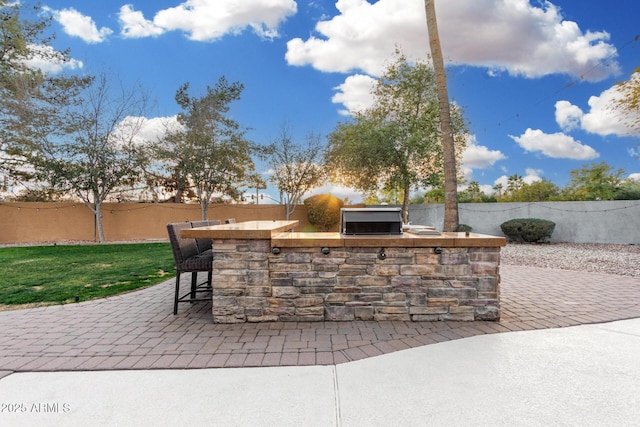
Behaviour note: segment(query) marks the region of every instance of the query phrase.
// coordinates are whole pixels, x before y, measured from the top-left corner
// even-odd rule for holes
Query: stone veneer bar
[[[506,244],[505,238],[477,234],[449,233],[423,236],[406,233],[399,236],[344,236],[339,233],[299,233],[282,231],[295,227],[296,221],[252,221],[247,223],[231,224],[183,230],[182,237],[213,238],[213,319],[215,323],[265,322],[272,321],[325,321],[382,320],[419,321],[455,320],[463,321],[500,320],[500,247]]]

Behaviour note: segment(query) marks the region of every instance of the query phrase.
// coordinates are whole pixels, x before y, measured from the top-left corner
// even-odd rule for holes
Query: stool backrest
[[[191,222],[185,222],[181,223],[173,223],[167,224],[167,229],[177,269],[186,259],[199,254],[198,248],[195,239],[185,238],[180,238],[180,230],[191,228]]]
[[[196,238],[196,244],[199,252],[201,253],[207,250],[212,249],[212,240],[207,238]],[[222,222],[219,220],[202,220],[200,221],[191,221],[191,227],[193,228],[209,226],[214,225],[218,225]]]

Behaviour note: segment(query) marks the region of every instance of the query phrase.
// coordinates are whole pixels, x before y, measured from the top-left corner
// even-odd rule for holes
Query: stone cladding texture
[[[328,254],[323,254],[320,248],[281,248],[279,255],[272,254],[270,240],[215,240],[214,245],[213,280],[213,318],[216,323],[264,322],[273,321],[341,321],[366,320],[384,321],[500,320],[500,248],[442,248],[438,254],[435,248],[384,248],[384,254],[380,254],[382,248],[366,248],[358,247],[332,248]]]

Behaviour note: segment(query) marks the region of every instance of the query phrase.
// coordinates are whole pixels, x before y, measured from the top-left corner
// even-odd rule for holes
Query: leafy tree
[[[425,203],[444,203],[445,197],[444,185],[442,177],[438,177],[435,183],[431,186],[429,190],[425,192]]]
[[[614,200],[617,192],[621,186],[624,172],[622,169],[613,170],[613,168],[604,162],[596,164],[584,165],[579,169],[571,170],[570,173],[571,180],[566,192],[570,200]]]
[[[60,196],[59,192],[49,186],[37,187],[28,186],[30,187],[26,187],[20,191],[13,197],[9,200],[15,201],[24,202],[51,202],[56,200]]]
[[[465,190],[458,192],[458,201],[461,203],[477,203],[496,202],[495,196],[486,194],[482,191],[478,182],[476,181],[472,181]]]
[[[493,189],[495,192],[497,197],[500,197],[502,194],[503,189],[503,185],[500,183],[496,183],[498,184],[494,185]]]
[[[482,195],[484,194],[481,190],[478,181],[471,181],[465,190],[458,192],[458,201],[461,203],[467,203],[478,202],[482,200]]]
[[[620,83],[616,86],[622,97],[615,99],[610,107],[621,113],[626,124],[632,129],[640,132],[640,68],[636,68],[629,80]]]
[[[543,178],[542,180],[534,182],[530,184],[524,183],[518,184],[518,188],[510,191],[501,196],[496,197],[499,202],[540,202],[560,199],[561,190],[553,183]]]
[[[157,139],[153,141],[146,141],[145,150],[150,160],[144,172],[146,190],[150,192],[153,200],[158,201],[176,203],[183,203],[187,200],[194,201],[198,200],[189,178],[181,169],[184,162],[178,150],[174,135],[183,129],[177,120],[177,116],[162,119],[162,128]],[[162,194],[165,198],[161,199]]]
[[[454,133],[454,128],[449,101],[443,57],[440,42],[434,0],[425,0],[425,8],[429,39],[429,43],[435,71],[437,95],[438,99],[440,122],[442,131],[444,172],[445,208],[443,231],[452,232],[458,231],[459,219],[457,194],[456,151],[456,143]]]
[[[640,68],[636,68],[630,78],[626,81],[622,82],[617,85],[618,90],[622,96],[618,98],[614,98],[609,107],[621,114],[622,120],[631,131],[630,133],[640,134]],[[638,151],[635,151],[636,157],[640,158]]]
[[[426,204],[427,203],[444,203],[445,199],[444,188],[442,187],[435,187],[425,193]]]
[[[202,219],[206,219],[208,206],[216,195],[226,195],[236,200],[241,199],[240,187],[247,185],[247,179],[255,167],[251,156],[253,145],[245,139],[246,130],[242,128],[239,123],[227,116],[232,102],[239,100],[244,86],[238,82],[230,83],[222,75],[213,88],[208,86],[205,95],[199,98],[189,95],[189,84],[185,83],[177,90],[175,98],[182,111],[177,117],[180,129],[168,131],[163,140],[154,146],[154,157],[164,163],[170,174],[176,177],[175,182],[179,185],[185,177],[193,189],[201,207]]]
[[[625,179],[622,183],[615,197],[616,200],[640,200],[640,181],[632,179]]]
[[[319,136],[314,134],[309,134],[303,144],[295,144],[288,125],[283,125],[281,132],[277,139],[263,149],[262,155],[266,157],[273,171],[273,175],[269,179],[278,189],[284,197],[286,216],[288,220],[305,193],[322,185],[326,180],[326,173],[321,163],[324,155],[324,147]]]
[[[198,200],[194,191],[190,188],[188,179],[177,166],[170,166],[166,175],[161,171],[157,170],[157,164],[151,160],[148,168],[144,170],[146,190],[150,192],[153,201],[161,201],[159,193],[172,193],[169,199],[162,200],[175,203],[182,203],[187,199]],[[155,148],[151,148],[150,152],[153,153]],[[152,153],[151,157],[155,156]]]
[[[511,193],[516,192],[522,188],[525,184],[523,177],[517,174],[508,177],[506,192]]]
[[[368,192],[364,194],[364,203],[369,205],[380,204],[392,204],[394,205],[403,203],[404,195],[404,190],[401,188],[393,188],[389,189],[384,189],[377,191]]]
[[[404,55],[396,50],[396,59],[386,69],[373,90],[374,104],[371,108],[354,113],[352,121],[339,124],[329,136],[329,144],[326,162],[331,170],[334,181],[347,184],[366,193],[401,189],[403,193],[403,220],[408,223],[408,206],[411,190],[421,187],[428,187],[438,183],[443,171],[442,138],[434,72],[426,62],[418,61],[413,65],[409,64]],[[463,150],[465,142],[465,126],[461,111],[454,107],[452,111],[453,125],[456,132],[456,150]]]
[[[416,193],[411,197],[410,202],[412,204],[425,204],[426,202],[426,195],[425,193],[419,194],[421,193]]]
[[[138,180],[144,160],[141,150],[135,139],[143,123],[143,119],[147,104],[146,96],[138,89],[113,88],[106,76],[102,75],[91,84],[82,94],[82,104],[76,107],[65,110],[67,135],[56,135],[52,132],[45,136],[29,155],[30,162],[34,165],[38,179],[49,183],[55,189],[71,193],[80,198],[95,215],[99,240],[104,243],[105,239],[102,223],[102,204],[110,194],[123,186],[131,186]]]
[[[48,74],[29,65],[31,60],[60,64],[69,61],[68,52],[59,52],[49,46],[53,38],[44,34],[51,22],[51,18],[43,18],[40,12],[42,8],[38,5],[29,8],[20,2],[11,2],[0,0],[0,176],[24,184],[34,178],[34,170],[28,163],[27,155],[44,140],[53,135],[64,135],[68,132],[67,119],[63,112],[77,100],[77,96],[81,90],[89,84],[90,78]]]
[[[531,202],[537,202],[558,200],[561,193],[560,188],[552,182],[545,179],[534,182],[530,184],[525,184],[521,190],[524,201]]]

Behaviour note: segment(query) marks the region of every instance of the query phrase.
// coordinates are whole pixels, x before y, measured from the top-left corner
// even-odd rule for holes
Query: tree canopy
[[[545,179],[529,183],[524,182],[522,178],[516,174],[515,176],[518,177],[516,185],[509,185],[512,182],[509,183],[506,190],[495,199],[499,202],[538,202],[545,201],[560,200],[561,190],[553,183]]]
[[[326,173],[321,163],[325,150],[320,137],[314,134],[308,134],[303,143],[296,144],[290,129],[287,125],[283,125],[279,136],[263,150],[263,154],[267,159],[274,172],[269,179],[278,189],[284,199],[287,220],[307,192],[322,185],[326,178]]]
[[[80,105],[64,110],[66,135],[59,135],[53,131],[48,135],[44,135],[29,155],[29,162],[34,166],[37,178],[62,192],[68,192],[79,198],[95,215],[99,240],[104,243],[105,239],[102,224],[102,203],[117,189],[123,186],[132,185],[138,180],[145,159],[140,144],[136,139],[142,125],[147,106],[146,97],[139,88],[114,87],[107,76],[103,74],[81,93]]]
[[[621,96],[618,98],[614,99],[612,107],[622,115],[624,121],[631,129],[640,132],[640,68],[637,68],[628,80],[620,83],[616,86]]]
[[[374,103],[372,107],[354,113],[351,121],[339,124],[329,136],[329,144],[326,162],[332,173],[332,180],[349,185],[366,193],[376,192],[381,189],[388,192],[397,189],[402,189],[403,220],[408,221],[408,207],[411,190],[436,184],[443,173],[443,148],[435,76],[433,70],[426,61],[418,61],[412,65],[401,52],[397,51],[393,62],[388,65],[373,89]],[[461,109],[454,105],[451,109],[456,151],[460,154],[465,147],[466,127]]]
[[[33,171],[28,162],[27,156],[39,143],[53,135],[63,135],[67,132],[66,119],[62,112],[70,105],[77,103],[80,91],[89,84],[91,78],[72,76],[47,74],[30,64],[34,60],[51,63],[62,64],[69,61],[68,52],[57,51],[50,47],[53,37],[45,34],[51,22],[51,18],[45,18],[39,13],[42,8],[38,5],[29,7],[19,2],[11,2],[0,0],[0,175],[23,184],[33,178]]]
[[[596,164],[584,165],[579,169],[572,170],[570,173],[571,181],[567,190],[567,196],[574,200],[614,200],[617,192],[621,186],[623,181],[622,176],[625,172],[621,169],[616,170],[604,162]]]
[[[238,82],[230,83],[222,75],[214,87],[207,86],[205,95],[197,98],[189,94],[189,84],[185,83],[177,90],[175,98],[182,111],[177,117],[179,129],[168,132],[163,140],[155,146],[155,151],[158,159],[164,161],[169,172],[179,180],[185,177],[196,193],[202,212],[202,218],[206,219],[207,209],[214,196],[229,196],[233,199],[239,199],[241,195],[240,188],[247,185],[255,166],[252,159],[253,146],[245,137],[246,130],[237,122],[228,116],[231,102],[239,100],[244,86]]]

